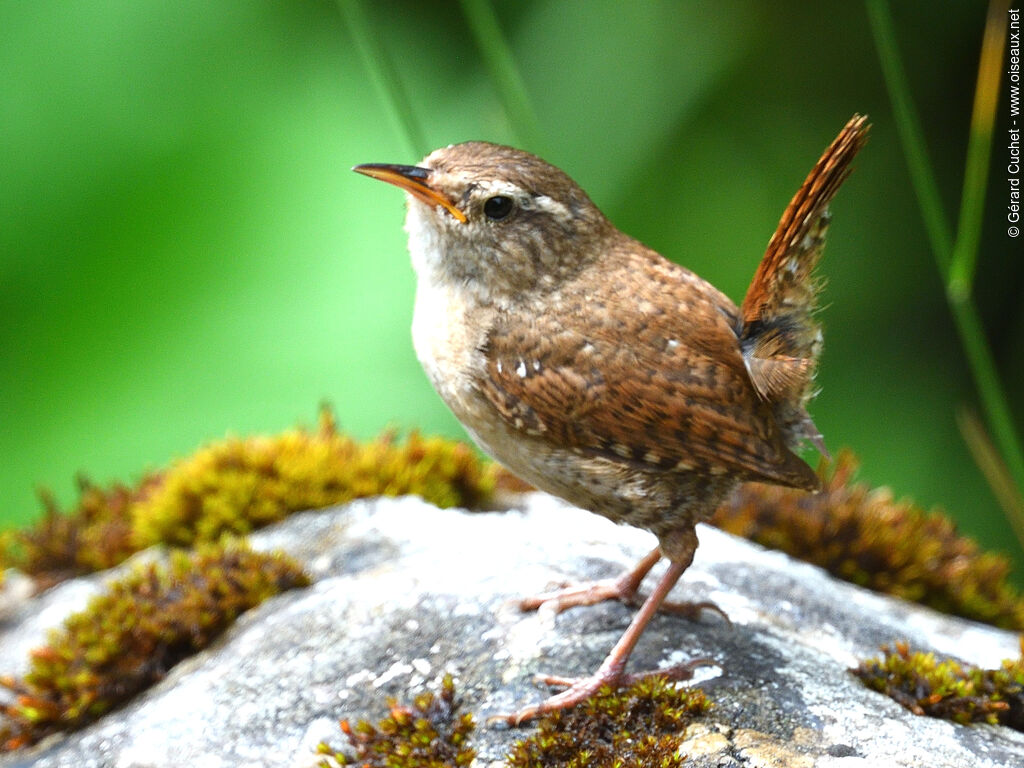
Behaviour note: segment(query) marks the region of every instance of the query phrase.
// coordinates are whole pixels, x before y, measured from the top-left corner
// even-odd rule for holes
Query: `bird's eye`
[[[512,212],[514,205],[512,198],[506,196],[498,195],[490,198],[485,201],[483,209],[486,216],[490,219],[496,221],[506,218]]]

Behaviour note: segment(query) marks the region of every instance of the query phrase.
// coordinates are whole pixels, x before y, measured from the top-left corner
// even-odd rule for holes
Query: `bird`
[[[820,487],[817,475],[797,453],[807,441],[826,454],[823,438],[807,411],[823,343],[818,304],[821,282],[815,273],[831,217],[828,207],[869,135],[867,118],[856,113],[828,146],[786,208],[739,307],[706,280],[617,229],[566,172],[525,151],[479,140],[455,144],[430,152],[418,165],[371,163],[354,166],[355,171],[406,191],[408,247],[417,282],[412,328],[414,349],[431,384],[481,449],[528,483],[598,515],[654,533],[659,545],[624,576],[523,600],[525,610],[549,601],[557,610],[612,599],[636,603],[641,582],[663,556],[668,566],[598,670],[584,678],[541,677],[560,692],[499,719],[514,726],[585,701],[605,685],[622,686],[653,673],[677,680],[689,679],[704,659],[650,672],[627,673],[627,661],[639,637],[693,559],[698,543],[695,529],[741,482],[756,481],[812,491]],[[714,605],[683,604],[692,613]]]

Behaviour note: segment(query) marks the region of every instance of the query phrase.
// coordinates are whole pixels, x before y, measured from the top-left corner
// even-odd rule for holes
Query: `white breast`
[[[473,255],[453,255],[445,251],[430,210],[417,200],[410,200],[405,227],[409,234],[409,247],[412,263],[418,278],[412,328],[413,343],[418,358],[434,388],[462,423],[470,426],[481,420],[490,421],[495,418],[484,398],[476,391],[474,382],[484,373],[485,361],[482,351],[496,309],[480,281],[467,280],[463,274],[454,275],[453,264],[474,264]]]
[[[418,358],[434,388],[459,419],[465,423],[481,405],[472,383],[486,365],[481,350],[486,338],[486,329],[490,313],[469,306],[458,290],[448,286],[440,286],[421,275],[418,281],[412,328],[413,343]]]

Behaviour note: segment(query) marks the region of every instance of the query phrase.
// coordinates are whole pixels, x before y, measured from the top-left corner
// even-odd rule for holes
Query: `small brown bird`
[[[815,473],[793,451],[806,439],[825,452],[821,436],[807,412],[823,336],[815,316],[817,285],[812,273],[821,254],[829,218],[827,207],[867,137],[866,118],[855,115],[824,153],[786,209],[740,308],[706,281],[617,230],[567,174],[527,152],[483,142],[462,143],[434,151],[417,166],[367,164],[353,169],[407,191],[409,248],[418,279],[413,326],[415,350],[433,386],[481,448],[531,484],[609,519],[651,530],[660,545],[624,577],[523,601],[525,609],[553,599],[558,609],[615,598],[633,602],[641,581],[663,554],[670,565],[602,666],[583,679],[543,678],[567,690],[505,718],[515,724],[586,699],[604,684],[623,685],[649,673],[687,679],[702,660],[655,672],[626,675],[626,661],[643,630],[692,560],[697,544],[695,529],[740,481],[759,481],[812,490],[819,486]]]

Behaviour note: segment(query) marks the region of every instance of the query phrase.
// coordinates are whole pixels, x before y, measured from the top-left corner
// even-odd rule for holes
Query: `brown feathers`
[[[814,307],[814,288],[811,274],[820,257],[829,221],[827,206],[851,171],[851,162],[867,140],[868,126],[866,116],[855,115],[826,150],[791,201],[783,215],[751,283],[741,309],[744,324],[769,323],[781,317],[798,317],[804,322]],[[789,343],[798,350],[809,346],[801,341]]]
[[[805,409],[821,336],[811,317],[816,296],[811,273],[820,254],[827,222],[826,208],[865,138],[864,118],[854,117],[826,152],[789,206],[757,272],[742,311],[712,285],[616,230],[573,180],[543,160],[520,150],[477,142],[448,146],[429,154],[419,166],[371,165],[355,169],[407,190],[410,255],[418,277],[413,335],[418,357],[435,388],[481,447],[529,483],[615,521],[645,528],[658,536],[659,550],[610,590],[617,597],[629,597],[661,553],[671,562],[625,633],[595,674],[569,683],[566,691],[500,719],[514,726],[548,711],[580,704],[605,685],[622,685],[628,657],[641,632],[692,560],[698,542],[694,529],[740,481],[757,480],[804,489],[818,488],[818,476],[792,451],[804,436],[824,447]],[[671,679],[688,679],[703,658],[675,667]],[[575,590],[558,599],[586,603],[588,590]]]
[[[486,369],[478,387],[514,429],[586,456],[601,456],[647,471],[666,473],[703,473],[769,481],[804,488],[818,487],[812,471],[789,451],[768,407],[751,388],[732,323],[737,308],[723,295],[691,272],[669,262],[626,237],[605,255],[606,279],[597,283],[573,281],[548,298],[546,313],[529,306],[501,314],[491,330],[485,347]],[[628,296],[617,288],[627,277],[630,282]]]
[[[822,346],[822,332],[815,316],[820,285],[812,273],[821,256],[830,219],[828,205],[852,169],[851,163],[866,141],[869,128],[866,117],[855,115],[826,150],[787,207],[751,283],[741,308],[743,326],[740,336],[742,350],[753,385],[764,400],[773,405],[777,419],[791,445],[808,438],[823,455],[828,455],[820,435],[806,411],[806,403],[814,395],[812,383]]]

